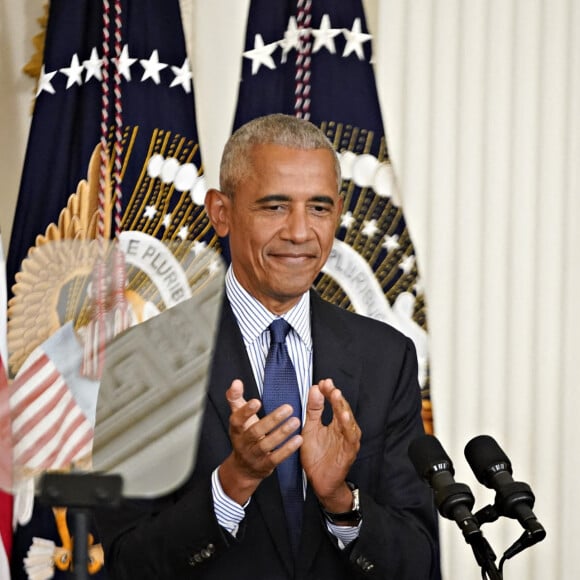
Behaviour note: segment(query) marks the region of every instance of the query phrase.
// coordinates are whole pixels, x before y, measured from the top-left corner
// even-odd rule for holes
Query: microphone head
[[[454,475],[454,471],[453,464],[438,440],[438,439],[430,435],[423,435],[409,443],[408,454],[420,478],[430,481],[434,474],[443,471],[447,471]]]
[[[512,472],[511,463],[507,456],[494,439],[487,435],[482,435],[474,438],[467,443],[464,452],[466,459],[479,482],[488,487],[492,487],[490,478],[495,474],[506,470],[511,476]]]

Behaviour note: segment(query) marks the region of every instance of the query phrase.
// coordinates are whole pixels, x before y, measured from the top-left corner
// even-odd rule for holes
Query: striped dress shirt
[[[270,337],[269,326],[278,316],[268,310],[239,284],[230,265],[225,280],[226,293],[241,332],[260,396],[262,396],[265,364],[270,345]],[[306,292],[295,306],[282,316],[290,324],[291,328],[286,338],[286,345],[292,362],[296,371],[302,406],[302,422],[304,423],[308,393],[312,382],[312,358],[313,354],[310,319],[310,292]],[[215,513],[219,524],[233,535],[237,534],[239,526],[245,515],[245,506],[241,506],[226,495],[221,486],[217,467],[212,474],[212,489]],[[336,526],[328,522],[328,528],[337,538],[342,548],[358,537],[360,526]],[[307,481],[304,477],[304,490]]]

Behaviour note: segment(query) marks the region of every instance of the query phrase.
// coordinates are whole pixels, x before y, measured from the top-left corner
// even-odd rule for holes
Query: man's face
[[[218,234],[229,234],[232,263],[236,277],[243,287],[272,312],[282,314],[292,307],[310,287],[326,261],[332,247],[334,235],[342,208],[342,199],[338,196],[333,153],[322,148],[307,151],[269,144],[254,146],[251,151],[251,170],[231,198],[222,194],[224,227]]]

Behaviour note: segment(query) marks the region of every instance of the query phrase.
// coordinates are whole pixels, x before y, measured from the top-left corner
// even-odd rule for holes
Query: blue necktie
[[[265,365],[263,392],[262,400],[265,412],[269,413],[281,405],[286,403],[291,405],[293,409],[293,415],[301,421],[302,417],[301,403],[296,374],[285,343],[285,339],[291,327],[283,318],[277,318],[270,326],[271,342]],[[299,457],[299,450],[277,466],[277,473],[287,519],[292,546],[295,553],[298,549],[302,523],[303,495],[302,472]]]

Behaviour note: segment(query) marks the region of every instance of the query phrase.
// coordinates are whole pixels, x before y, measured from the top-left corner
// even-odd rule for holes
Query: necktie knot
[[[271,338],[271,342],[279,344],[284,343],[287,335],[291,327],[287,321],[282,318],[278,318],[273,321],[269,327],[270,331]]]

